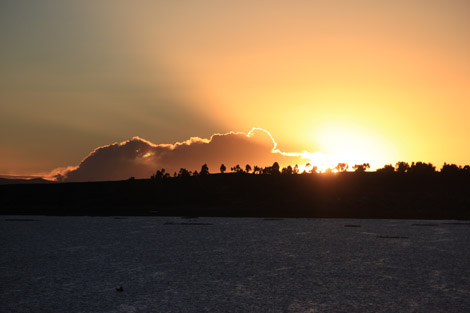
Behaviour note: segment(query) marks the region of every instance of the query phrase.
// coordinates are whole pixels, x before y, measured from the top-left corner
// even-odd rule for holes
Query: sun
[[[303,164],[299,165],[299,172],[301,173],[306,172],[310,172],[315,169],[317,173],[318,172],[324,172],[328,169],[336,166],[336,164],[332,157],[320,152],[311,153],[309,152],[300,153],[303,159],[309,160],[308,162]]]
[[[337,121],[331,121],[319,127],[313,132],[313,138],[322,153],[312,154],[309,158],[311,164],[317,166],[319,171],[322,172],[329,168],[333,170],[338,163],[347,163],[350,171],[354,164],[371,163],[371,171],[391,161],[395,157],[396,152],[393,148],[391,143],[388,141],[376,131],[363,125],[359,125],[346,121],[341,122]]]

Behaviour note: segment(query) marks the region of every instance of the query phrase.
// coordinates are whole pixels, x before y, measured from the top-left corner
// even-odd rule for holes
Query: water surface
[[[156,217],[88,217],[2,216],[0,220],[0,312],[466,312],[470,306],[470,223],[447,221],[320,219],[204,218]],[[123,286],[124,292],[115,291],[118,286]]]

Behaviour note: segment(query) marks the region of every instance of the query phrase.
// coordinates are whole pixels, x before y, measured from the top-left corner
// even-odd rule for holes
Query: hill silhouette
[[[11,184],[39,184],[52,183],[54,182],[41,178],[30,178],[26,179],[20,178],[6,178],[0,177],[0,185]]]
[[[470,176],[468,171],[459,171],[437,172],[427,170],[401,173],[388,171],[368,172],[345,172],[333,174],[284,174],[276,168],[271,174],[249,174],[245,172],[212,174],[206,172],[202,175],[192,176],[183,171],[175,178],[161,172],[150,179],[131,179],[124,181],[75,183],[0,185],[0,214],[90,215],[95,216],[128,215],[205,216],[254,216],[259,217],[376,218],[443,219],[470,219]]]

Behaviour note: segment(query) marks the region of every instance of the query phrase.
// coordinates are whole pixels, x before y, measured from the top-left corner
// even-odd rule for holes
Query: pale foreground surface
[[[311,219],[211,218],[186,219],[177,217],[131,217],[127,218],[99,217],[2,216],[0,220],[0,312],[468,312],[470,308],[470,223],[450,221]],[[118,286],[123,286],[124,292],[115,291]]]

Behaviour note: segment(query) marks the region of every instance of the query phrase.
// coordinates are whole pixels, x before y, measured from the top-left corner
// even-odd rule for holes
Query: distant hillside
[[[0,214],[91,215],[109,216],[114,215],[222,216],[292,217],[339,218],[397,218],[420,219],[470,219],[470,174],[447,175],[436,173],[422,175],[391,173],[361,173],[274,175],[233,174],[229,173],[184,177],[106,182],[0,185]]]
[[[42,178],[32,178],[28,179],[12,178],[4,178],[0,177],[0,185],[15,184],[38,184],[53,183],[52,181],[46,180]]]

